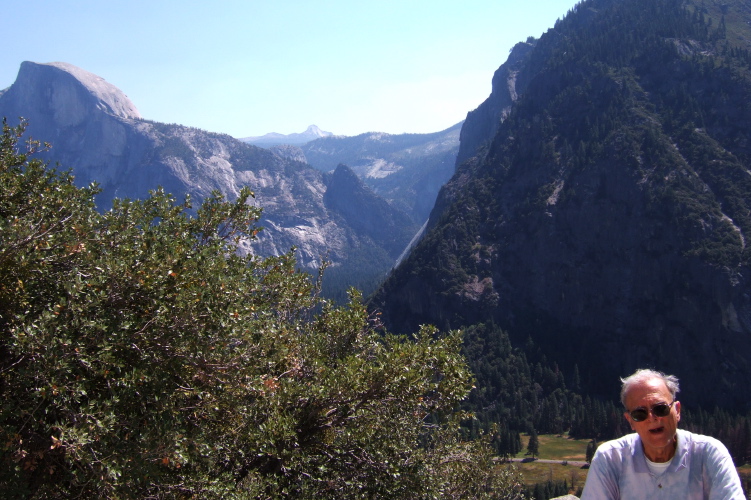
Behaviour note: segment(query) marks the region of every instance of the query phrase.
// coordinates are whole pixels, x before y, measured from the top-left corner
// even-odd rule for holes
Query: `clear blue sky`
[[[529,36],[539,37],[578,2],[574,0],[219,0],[105,0],[26,0],[6,2],[2,9],[2,48],[0,52],[0,90],[13,84],[22,61],[71,63],[104,78],[129,96],[145,119],[193,126],[238,137],[303,131],[311,123],[336,134],[353,135],[369,131],[426,133],[442,130],[460,121],[490,94],[492,73],[506,60],[511,47]]]

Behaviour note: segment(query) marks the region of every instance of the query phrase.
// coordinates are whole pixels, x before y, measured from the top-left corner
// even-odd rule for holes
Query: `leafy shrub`
[[[232,204],[214,192],[191,217],[189,201],[181,205],[159,190],[143,201],[116,200],[109,212],[98,214],[92,201],[97,187],[75,188],[71,174],[54,171],[33,157],[40,145],[30,142],[19,152],[25,124],[13,128],[4,123],[0,154],[0,487],[5,498],[430,498],[442,496],[474,498],[518,498],[519,485],[513,473],[496,474],[484,443],[459,441],[453,411],[471,388],[471,376],[460,353],[461,333],[441,334],[426,326],[411,339],[382,332],[354,290],[347,306],[335,307],[318,298],[318,282],[297,271],[291,254],[267,259],[235,254],[237,241],[255,236],[260,209],[246,203],[253,193],[246,188]],[[441,425],[427,426],[427,415]]]

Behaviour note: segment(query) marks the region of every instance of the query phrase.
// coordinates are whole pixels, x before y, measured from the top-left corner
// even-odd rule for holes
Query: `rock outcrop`
[[[126,193],[133,193],[133,179],[141,176],[134,173],[146,151],[154,147],[154,136],[146,131],[136,107],[119,89],[95,75],[67,63],[40,64],[25,61],[21,66],[15,83],[4,92],[0,99],[0,113],[12,123],[21,116],[30,122],[29,135],[54,145],[49,158],[75,169],[78,182],[83,185],[96,180],[105,191],[105,198],[111,195],[117,185]],[[178,187],[169,179],[162,177],[152,184],[162,183],[171,188]]]
[[[347,166],[342,164],[337,167],[328,182],[328,187],[324,197],[324,202],[328,209],[340,214],[349,226],[356,230],[359,234],[366,235],[379,243],[395,261],[404,249],[404,242],[414,235],[416,228],[412,222],[405,213],[395,209],[383,199],[370,190],[354,172]]]
[[[461,123],[443,131],[429,134],[390,134],[373,132],[351,137],[328,137],[319,139],[301,146],[307,162],[323,171],[332,171],[340,164],[346,164],[376,193],[411,216],[414,223],[423,224],[433,207],[439,190],[453,174],[458,150]]]
[[[478,108],[469,112],[461,129],[460,140],[460,146],[457,157],[457,163],[460,164],[474,155],[483,146],[487,146],[495,136],[501,123],[505,119],[519,95],[523,93],[531,75],[524,69],[530,69],[529,65],[525,64],[534,47],[535,42],[531,40],[527,42],[520,42],[514,46],[506,62],[499,67],[492,79],[492,93]]]

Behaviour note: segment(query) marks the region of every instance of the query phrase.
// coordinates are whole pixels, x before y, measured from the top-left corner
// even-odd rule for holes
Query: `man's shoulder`
[[[719,451],[727,454],[727,449],[723,443],[714,437],[695,433],[682,429],[678,429],[678,434],[679,440],[683,440],[686,444],[686,447],[691,450],[696,450],[701,449],[709,451]]]
[[[683,429],[677,429],[679,439],[684,439],[687,443],[691,443],[692,445],[707,446],[724,446],[719,440],[713,437],[706,435],[694,433]]]
[[[730,455],[725,445],[715,438],[685,431],[679,431],[679,447],[681,446],[680,441],[684,441],[685,447],[683,452],[687,458],[691,468],[701,475],[708,474],[712,479],[712,487],[727,493],[721,498],[745,498],[737,471]]]
[[[632,433],[613,440],[607,441],[599,445],[598,450],[603,453],[614,452],[622,452],[625,450],[633,450],[638,439],[638,434]]]
[[[636,450],[639,437],[639,434],[626,434],[625,436],[602,443],[598,446],[595,456],[599,455],[611,463],[618,462],[629,461],[634,454],[634,450]]]

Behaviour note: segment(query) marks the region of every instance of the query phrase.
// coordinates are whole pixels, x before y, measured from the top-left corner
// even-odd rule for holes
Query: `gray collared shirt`
[[[652,474],[648,468],[639,436],[635,433],[603,444],[599,447],[592,461],[581,500],[680,499],[695,500],[745,500],[738,474],[726,447],[716,439],[679,429],[677,433],[677,449],[673,460],[665,472],[659,475]]]

